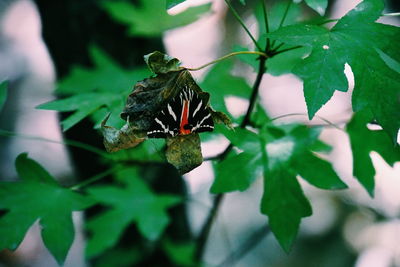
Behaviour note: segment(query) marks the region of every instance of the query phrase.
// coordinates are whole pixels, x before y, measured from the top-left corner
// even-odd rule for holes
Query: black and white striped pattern
[[[186,130],[190,130],[189,133],[195,132],[199,133],[200,132],[213,131],[214,125],[211,115],[204,100],[201,99],[198,94],[187,86],[185,86],[178,95],[171,100],[167,105],[156,117],[147,134],[149,138],[161,138],[172,137],[181,134],[186,134],[181,132],[181,125]],[[187,124],[182,125],[184,112],[184,105],[186,101],[188,108]]]

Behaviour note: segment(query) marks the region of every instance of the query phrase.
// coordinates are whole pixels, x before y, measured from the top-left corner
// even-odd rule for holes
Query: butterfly
[[[179,135],[186,135],[192,133],[196,133],[209,131],[213,131],[214,127],[214,123],[209,110],[207,100],[200,98],[199,94],[185,85],[183,89],[163,108],[155,118],[150,128],[147,132],[147,136],[150,138],[162,138],[173,137]]]

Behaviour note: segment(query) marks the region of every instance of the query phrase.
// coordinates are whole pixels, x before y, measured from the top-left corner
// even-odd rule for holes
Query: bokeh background
[[[63,136],[101,147],[101,138],[90,122],[84,121],[62,135],[60,128],[60,115],[55,112],[34,109],[38,105],[56,98],[54,91],[57,86],[57,81],[68,76],[73,66],[80,65],[88,67],[92,66],[89,54],[89,47],[94,45],[102,49],[124,68],[144,65],[142,56],[155,50],[163,50],[182,61],[184,66],[197,67],[232,51],[232,44],[250,45],[250,41],[228,10],[224,1],[214,0],[210,11],[190,25],[169,30],[150,36],[127,35],[128,28],[107,13],[96,0],[35,0],[0,0],[0,80],[9,79],[9,95],[5,107],[0,114],[0,128],[19,134],[13,137],[0,137],[0,180],[15,180],[14,160],[18,154],[25,151],[65,184],[71,184],[99,172],[105,167],[91,154],[62,145]],[[322,133],[322,139],[334,148],[327,157],[333,164],[340,177],[349,185],[349,189],[338,192],[323,191],[304,183],[302,185],[311,202],[314,214],[302,221],[300,232],[292,252],[288,255],[282,251],[274,237],[266,230],[267,218],[258,212],[262,187],[260,179],[246,192],[231,193],[226,196],[211,232],[204,260],[207,266],[333,266],[382,267],[400,266],[400,163],[390,168],[376,153],[370,153],[377,171],[375,199],[371,199],[352,176],[352,157],[348,138],[346,134],[334,128],[326,128]],[[275,76],[266,73],[260,89],[262,103],[271,117],[292,113],[306,113],[301,80],[290,74]],[[209,189],[214,177],[210,161],[201,166],[183,177],[190,200],[183,209],[188,218],[186,226],[181,229],[197,235],[212,204]],[[13,253],[6,251],[0,252],[0,266],[57,266],[56,262],[43,246],[39,233],[40,228],[36,225],[30,229],[21,246]],[[141,266],[131,262],[119,265],[117,258],[106,261],[86,261],[83,254],[85,239],[83,228],[84,215],[76,213],[74,217],[78,234],[64,266],[121,266]],[[342,126],[351,116],[351,102],[352,72],[346,67],[346,74],[350,82],[350,92],[344,93],[336,91],[334,97],[316,114]],[[326,15],[331,18],[339,18],[361,1],[354,0],[331,0]],[[257,35],[256,20],[250,11],[257,1],[247,0],[248,6],[236,5],[250,29]],[[222,151],[228,143],[224,138],[203,143],[204,156],[212,156]],[[238,117],[246,111],[247,100],[233,97],[226,98],[229,111]],[[256,74],[246,65],[238,63],[234,71],[235,75],[243,76],[251,84]],[[192,0],[170,10],[170,14],[178,14],[190,6],[196,6],[211,2]],[[299,114],[279,121],[300,121],[307,124],[322,124],[321,119],[316,118],[311,122]],[[399,2],[387,1],[387,12],[400,12]],[[192,73],[198,81],[204,79],[207,69]],[[396,25],[400,23],[398,19],[385,17],[382,22]],[[303,16],[314,16],[311,10],[303,8]],[[243,256],[240,252],[244,245],[252,248]],[[164,1],[152,1],[156,5],[164,7]],[[165,175],[164,184],[168,184],[169,175]]]

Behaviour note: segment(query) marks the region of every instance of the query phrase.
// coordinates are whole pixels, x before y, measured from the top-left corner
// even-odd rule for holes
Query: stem
[[[204,253],[208,237],[211,229],[212,223],[213,223],[219,207],[223,199],[224,195],[225,194],[218,194],[214,199],[212,207],[204,224],[201,230],[197,240],[197,245],[198,243],[195,253],[195,258],[196,262],[200,262]]]
[[[273,55],[275,55],[286,52],[292,50],[297,49],[302,47],[304,46],[293,46],[295,47],[291,47],[289,48],[283,49],[279,51],[274,52]]]
[[[32,140],[40,141],[58,144],[71,146],[83,149],[96,154],[102,157],[106,158],[110,158],[110,155],[101,150],[96,147],[87,144],[72,140],[65,140],[64,142],[45,138],[41,137],[35,136],[26,135],[13,132],[0,129],[0,136],[11,137],[15,137]]]
[[[282,27],[285,21],[291,5],[292,1],[293,0],[289,0],[289,1],[287,5],[282,18],[279,24],[278,29]],[[271,45],[273,47],[276,42],[276,40],[274,40]]]
[[[295,116],[304,116],[308,117],[308,114],[306,113],[288,113],[290,114],[286,114],[275,117],[270,119],[271,122],[275,120],[282,119],[280,118],[285,118]],[[346,131],[334,123],[327,119],[317,115],[315,115],[315,117],[323,121],[328,125],[333,127],[341,131],[346,132]]]
[[[115,172],[121,168],[120,166],[116,166],[111,168],[110,168],[107,170],[91,177],[82,182],[70,187],[71,190],[77,190],[82,188],[99,180]]]
[[[227,267],[236,265],[234,263],[241,259],[244,256],[255,247],[259,244],[259,242],[263,240],[265,237],[270,231],[269,227],[267,226],[262,226],[262,227],[253,233],[238,250],[235,251],[227,257],[224,261],[217,265],[218,267],[222,267],[227,266]]]
[[[266,33],[269,33],[269,27],[268,18],[265,2],[264,0],[260,0],[261,2],[264,16],[266,31]],[[267,42],[266,51],[269,51],[270,47],[270,38],[267,37]]]
[[[214,198],[213,205],[207,218],[201,230],[197,240],[197,248],[195,252],[195,259],[198,263],[200,261],[204,253],[207,241],[211,228],[213,222],[217,213],[219,207],[223,199],[224,194],[219,194]],[[261,57],[259,63],[258,71],[256,79],[254,83],[251,96],[249,101],[249,105],[246,113],[240,127],[243,128],[249,123],[251,114],[255,104],[262,78],[265,72],[265,63],[268,57]],[[225,150],[225,151],[218,155],[216,159],[221,160],[227,156],[230,151],[233,147],[231,143]]]
[[[190,71],[195,71],[200,70],[213,64],[215,64],[228,58],[239,55],[244,54],[250,54],[259,55],[265,58],[269,56],[265,53],[258,51],[240,51],[236,52],[233,52],[217,59],[203,65],[199,67],[195,68],[190,68],[182,67],[182,69],[186,69]]]
[[[265,66],[266,58],[261,58],[259,62],[258,71],[256,79],[254,83],[251,96],[249,101],[249,105],[247,111],[243,120],[241,124],[240,125],[241,128],[245,128],[245,126],[249,123],[251,114],[255,105],[257,96],[258,96],[259,87],[261,83],[263,75],[264,75],[266,69]]]
[[[289,1],[284,12],[284,14],[282,18],[278,27],[279,28],[281,28],[283,25],[285,21],[291,5],[292,4],[292,0],[289,0]]]
[[[262,49],[248,29],[239,15],[236,10],[235,10],[230,2],[230,0],[225,0],[226,3],[233,14],[238,21],[246,32],[253,42],[259,51],[262,51]]]

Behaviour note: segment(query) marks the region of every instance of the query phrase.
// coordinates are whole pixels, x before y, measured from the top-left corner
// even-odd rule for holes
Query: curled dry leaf
[[[127,149],[135,146],[139,144],[145,140],[145,136],[139,132],[136,132],[130,127],[128,122],[119,130],[113,127],[107,126],[105,125],[110,115],[110,114],[102,121],[101,128],[103,136],[103,143],[108,153],[109,152],[115,152],[123,149]]]

